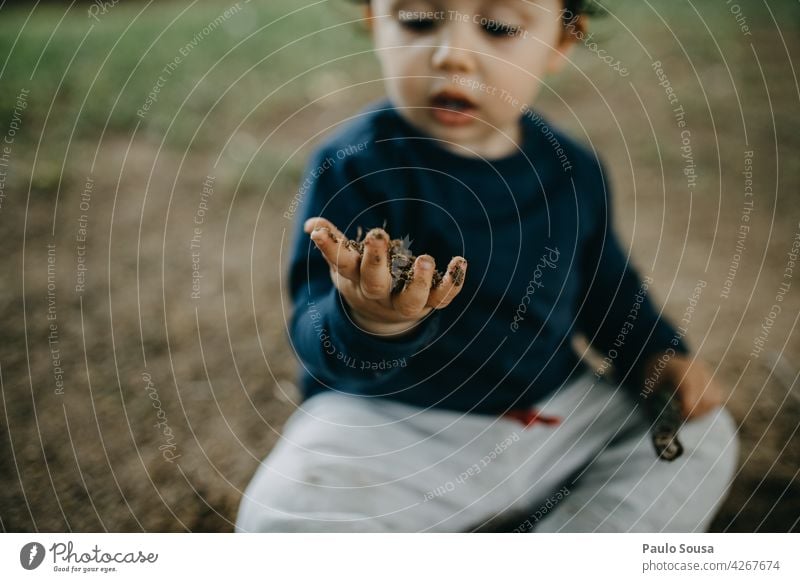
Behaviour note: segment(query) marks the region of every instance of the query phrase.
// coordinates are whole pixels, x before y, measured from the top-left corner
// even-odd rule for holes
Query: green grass
[[[128,133],[140,122],[140,132],[158,142],[165,134],[168,147],[185,148],[206,113],[214,121],[201,127],[194,147],[212,143],[254,109],[252,121],[262,134],[265,123],[319,94],[319,79],[333,71],[344,71],[350,83],[375,77],[378,70],[368,36],[358,24],[345,24],[361,15],[359,9],[346,0],[315,2],[308,0],[239,0],[241,9],[210,34],[204,37],[166,80],[156,103],[143,120],[136,116],[165,68],[201,30],[236,2],[232,0],[121,2],[96,22],[88,17],[86,2],[63,14],[69,3],[41,3],[30,15],[30,3],[15,3],[0,10],[0,66],[6,65],[0,77],[0,131],[8,125],[20,87],[31,91],[25,123],[37,131],[47,122],[47,139],[56,144],[75,131],[76,137],[96,141],[106,124],[111,133]],[[638,2],[610,0],[602,3],[648,46],[653,43],[647,32],[654,27],[669,36],[653,10],[663,17],[694,59],[718,59],[717,51],[688,2],[652,3],[653,8]],[[731,15],[715,6],[694,3],[729,56],[749,52]],[[644,55],[613,15],[605,15],[591,25],[609,52],[634,60]],[[762,4],[755,0],[738,1],[753,28],[774,29]],[[797,33],[797,3],[779,3],[771,8],[787,34]],[[324,62],[358,52],[364,52],[326,67]],[[35,139],[40,132],[28,130],[26,139]],[[559,89],[564,81],[556,77],[554,86]],[[267,103],[259,103],[274,90]]]
[[[0,80],[0,129],[10,120],[17,92],[23,87],[31,90],[26,122],[42,128],[52,103],[48,132],[49,139],[60,139],[70,134],[75,125],[77,137],[97,137],[106,124],[111,132],[127,132],[141,121],[140,132],[160,138],[174,120],[167,139],[171,144],[185,144],[214,103],[228,92],[211,115],[240,119],[270,92],[299,73],[309,71],[277,92],[257,113],[262,116],[298,105],[298,98],[323,69],[309,70],[327,60],[369,49],[368,36],[355,24],[343,24],[359,15],[358,11],[345,3],[327,2],[320,5],[286,0],[240,2],[241,9],[207,36],[201,31],[236,2],[202,1],[193,4],[189,1],[171,2],[124,2],[113,7],[96,22],[88,17],[85,4],[64,14],[67,5],[40,4],[27,22],[30,6],[5,8],[0,15],[0,66],[8,59]],[[156,102],[143,121],[136,115],[161,75],[166,77]],[[348,71],[363,71],[376,66],[369,54],[345,60]],[[201,144],[219,135],[213,126],[200,131]],[[165,76],[163,68],[177,56],[183,59],[174,72]],[[203,37],[185,58],[179,51],[198,35]],[[313,32],[332,26],[330,31]],[[309,33],[310,39],[297,40]]]

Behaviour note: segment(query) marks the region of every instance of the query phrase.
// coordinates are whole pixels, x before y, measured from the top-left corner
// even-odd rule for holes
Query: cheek
[[[534,42],[527,44],[524,48],[505,55],[500,54],[491,69],[491,74],[499,87],[504,89],[515,98],[522,101],[530,99],[544,80],[550,61],[550,49]]]
[[[378,55],[380,61],[384,72],[401,75],[421,75],[425,74],[427,60],[429,56],[427,48],[410,45],[394,44],[381,49]]]
[[[407,72],[384,70],[385,81],[384,82],[387,93],[398,105],[415,106],[422,105],[426,98],[427,90],[427,86],[423,84],[424,79],[420,79],[409,77]]]
[[[428,82],[426,78],[429,74],[425,65],[426,54],[424,50],[412,47],[383,49],[378,56],[380,61],[382,73],[386,79],[386,85],[397,95],[402,95],[408,97],[426,89]]]
[[[384,75],[389,76],[401,76],[407,74],[408,63],[408,59],[404,57],[403,53],[405,49],[389,48],[383,51],[380,55],[381,69]]]
[[[421,102],[425,100],[427,93],[427,85],[424,79],[414,78],[404,78],[398,80],[400,93],[403,97],[405,102],[409,104],[421,104]]]

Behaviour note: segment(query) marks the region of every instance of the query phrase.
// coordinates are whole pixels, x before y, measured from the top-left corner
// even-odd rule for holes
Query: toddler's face
[[[381,63],[389,96],[407,120],[430,136],[450,142],[446,147],[467,154],[460,146],[468,148],[477,155],[493,158],[511,153],[520,139],[519,120],[526,105],[530,105],[538,93],[543,75],[558,69],[571,39],[563,33],[561,0],[371,0],[372,27],[377,56]]]

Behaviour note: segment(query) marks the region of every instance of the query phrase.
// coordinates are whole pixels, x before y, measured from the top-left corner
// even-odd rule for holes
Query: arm
[[[614,232],[609,192],[599,166],[603,195],[600,207],[595,209],[595,215],[600,217],[587,245],[588,250],[583,265],[584,275],[587,279],[586,299],[579,314],[578,323],[594,347],[613,361],[616,375],[620,381],[626,381],[645,396],[656,391],[668,391],[676,394],[680,402],[681,413],[686,419],[701,415],[717,407],[722,402],[721,391],[713,381],[704,364],[691,355],[680,334],[658,313],[649,297],[650,278],[641,279],[622,250]]]
[[[391,293],[391,277],[388,265],[388,235],[380,229],[370,231],[365,240],[363,255],[346,244],[346,236],[336,225],[340,225],[352,231],[356,225],[381,224],[385,218],[368,209],[381,207],[368,194],[363,180],[352,176],[345,161],[329,169],[312,182],[303,202],[295,234],[295,244],[290,267],[290,291],[294,309],[290,331],[293,346],[308,371],[320,381],[330,386],[345,384],[358,392],[360,385],[375,384],[376,375],[394,373],[406,364],[405,360],[429,342],[438,330],[434,309],[445,307],[458,291],[449,275],[432,291],[431,284],[434,267],[432,258],[425,255],[416,258],[413,280],[399,293]],[[404,362],[399,366],[390,366],[390,371],[376,370],[375,364],[391,360]]]
[[[688,349],[681,336],[658,312],[651,301],[649,292],[652,281],[649,277],[642,279],[630,262],[630,258],[622,249],[614,231],[610,196],[601,166],[598,166],[599,177],[587,187],[602,189],[595,198],[596,203],[588,214],[592,227],[584,244],[585,252],[581,266],[585,283],[583,303],[578,316],[578,326],[586,335],[590,343],[612,363],[618,380],[630,383],[639,388],[645,379],[645,365],[661,354],[682,355],[688,354]]]

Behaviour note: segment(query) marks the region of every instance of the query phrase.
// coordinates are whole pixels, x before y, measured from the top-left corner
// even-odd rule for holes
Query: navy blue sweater
[[[387,397],[415,405],[496,414],[533,405],[585,369],[572,344],[573,335],[580,331],[606,358],[604,364],[622,378],[652,354],[671,348],[685,354],[686,348],[671,326],[659,317],[647,295],[647,280],[642,281],[630,264],[630,257],[621,248],[611,228],[610,195],[602,166],[592,153],[548,126],[542,118],[530,112],[522,117],[523,141],[518,151],[501,159],[485,160],[452,152],[405,121],[388,101],[381,101],[349,120],[314,153],[296,198],[294,243],[290,266],[290,293],[294,308],[290,332],[291,342],[303,365],[301,389],[306,397],[328,389],[369,397]],[[430,314],[411,335],[395,340],[376,337],[359,330],[349,319],[348,308],[333,286],[325,260],[301,228],[306,217],[323,215],[353,239],[358,230],[384,225],[392,237],[409,236],[414,254],[431,254],[442,270],[454,255],[466,257],[469,267],[463,290],[447,308]]]

